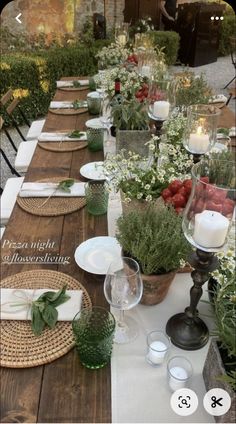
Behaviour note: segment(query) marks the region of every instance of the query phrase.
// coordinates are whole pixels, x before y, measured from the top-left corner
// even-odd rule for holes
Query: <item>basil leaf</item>
[[[79,130],[75,130],[69,134],[68,137],[71,138],[78,138],[82,137],[83,133],[84,132],[80,132]]]
[[[48,304],[49,305],[46,305],[44,310],[42,313],[43,320],[44,320],[47,325],[51,328],[53,328],[55,325],[57,321],[58,316],[58,312],[52,305]]]
[[[61,294],[61,296],[56,300],[52,302],[51,303],[52,306],[56,307],[64,303],[70,299],[70,296],[66,294]]]
[[[73,80],[73,87],[75,87],[76,88],[81,86],[81,83],[79,81],[75,80],[74,82]]]
[[[35,304],[33,301],[31,308],[31,326],[33,333],[37,336],[39,336],[42,332],[45,326],[45,323],[43,319],[39,309]]]
[[[58,188],[65,191],[66,192],[70,192],[70,188],[74,183],[74,179],[66,179],[68,180],[64,180],[60,182],[59,181]]]

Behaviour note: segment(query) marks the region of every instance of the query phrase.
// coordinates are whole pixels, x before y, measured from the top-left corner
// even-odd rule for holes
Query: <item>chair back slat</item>
[[[0,129],[2,129],[4,122],[3,118],[0,116]]]
[[[9,89],[1,98],[0,102],[2,106],[5,106],[8,101],[13,97],[13,90],[11,89]]]
[[[20,102],[18,98],[15,98],[11,103],[6,109],[7,112],[10,116],[12,113],[19,104],[19,102]]]

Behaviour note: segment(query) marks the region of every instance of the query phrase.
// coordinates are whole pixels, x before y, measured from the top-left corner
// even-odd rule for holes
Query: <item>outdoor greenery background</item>
[[[57,33],[53,35],[50,45],[47,44],[46,36],[43,34],[29,38],[25,33],[20,37],[13,34],[4,26],[1,27],[1,42],[2,52],[0,72],[0,95],[3,95],[11,87],[14,92],[14,97],[19,97],[26,115],[30,120],[46,114],[51,99],[55,91],[57,80],[64,76],[71,76],[94,75],[97,71],[97,64],[96,53],[104,46],[109,44],[113,39],[112,31],[109,35],[111,39],[94,41],[92,23],[87,21],[81,34],[65,34],[59,38]],[[179,36],[176,32],[152,31],[153,37],[158,48],[164,47],[167,65],[171,65],[176,62],[179,45]],[[235,35],[236,25],[235,16],[231,8],[227,8],[222,25],[219,49],[219,54],[226,55],[230,53],[229,36]],[[15,116],[19,124],[22,119],[20,115]],[[8,122],[7,118],[2,110],[1,110],[6,122]]]

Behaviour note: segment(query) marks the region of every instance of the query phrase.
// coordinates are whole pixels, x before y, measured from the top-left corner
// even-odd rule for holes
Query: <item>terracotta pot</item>
[[[171,271],[171,272],[159,275],[147,275],[141,274],[143,282],[143,295],[141,299],[141,304],[150,305],[155,305],[163,301],[167,294],[170,286],[175,276],[177,271]]]
[[[120,189],[121,201],[123,214],[126,214],[130,212],[138,210],[141,211],[145,209],[150,206],[150,203],[143,200],[132,199],[131,202],[126,202],[125,199],[124,194]],[[155,206],[156,207],[164,206],[164,203],[162,197],[160,197],[156,199],[156,200],[152,202]]]

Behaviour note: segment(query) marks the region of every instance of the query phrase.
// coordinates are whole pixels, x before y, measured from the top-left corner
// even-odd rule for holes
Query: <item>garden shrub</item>
[[[167,65],[174,65],[176,61],[178,53],[180,40],[180,35],[173,31],[152,31],[151,33],[156,47],[159,49],[163,47],[164,48],[163,50],[166,56],[166,61]]]
[[[234,37],[236,33],[236,18],[234,13],[232,9],[232,13],[227,13],[224,15],[224,19],[222,22],[221,26],[219,43],[219,47],[218,51],[220,55],[224,56],[230,54],[230,48],[229,37]]]
[[[96,74],[97,68],[97,61],[95,56],[99,48],[104,45],[103,40],[97,40],[100,42],[95,42],[91,48],[84,48],[80,45],[71,46],[64,48],[57,47],[38,53],[12,53],[2,55],[0,73],[0,95],[2,96],[9,88],[13,88],[15,96],[21,98],[22,108],[29,120],[31,120],[46,114],[51,99],[55,91],[57,80],[64,76],[83,76]],[[22,123],[22,116],[15,114],[18,123]],[[4,119],[8,124],[9,120],[4,113]]]

